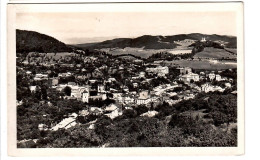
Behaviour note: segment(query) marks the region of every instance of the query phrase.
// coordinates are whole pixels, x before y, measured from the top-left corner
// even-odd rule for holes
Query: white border
[[[230,154],[230,153],[227,148],[227,147],[220,149],[219,151],[219,148],[207,148],[203,151],[206,151],[206,155],[212,154],[210,152],[214,152],[213,154],[218,155],[222,154],[220,155]],[[116,148],[116,151],[113,152],[109,151],[111,149],[106,149],[100,154],[104,154],[106,155],[107,150],[110,154],[115,155],[119,155],[121,152],[121,155],[127,155],[130,153],[128,152],[124,152],[125,148],[121,150],[121,149]],[[192,148],[191,147],[192,151],[190,151],[190,148],[184,148],[184,150],[188,149],[189,151],[188,153],[187,151],[184,153],[178,155],[191,155],[189,154],[196,155],[202,155],[196,149]],[[243,55],[242,57],[238,58],[238,63],[242,62],[242,65],[239,65],[242,67],[238,72],[240,78],[241,76],[243,80]],[[161,150],[159,155],[173,155],[169,152],[173,150],[171,147],[169,151],[168,149],[169,148],[163,148],[163,150]],[[80,155],[76,153],[82,152],[81,149],[72,149],[74,150],[68,149],[71,151],[73,151],[73,154],[78,155]],[[142,153],[146,152],[147,149],[146,148],[143,148],[139,149],[139,154],[136,155],[145,155]],[[243,51],[243,41],[242,41],[240,41],[239,45],[238,43],[239,50],[242,49],[241,51]],[[238,151],[235,149],[232,151],[232,148],[231,151],[234,153],[231,154],[239,154],[243,153],[243,150],[240,150],[239,152],[233,152],[234,150]],[[241,26],[237,26],[240,27],[238,30],[238,31],[242,30],[242,37],[241,35],[242,40],[243,40],[243,31],[241,28],[243,28],[243,25]],[[174,148],[174,151],[183,150],[183,148]],[[155,150],[158,154],[158,149],[153,147],[151,151]],[[89,154],[93,154],[92,153],[96,155],[97,154],[92,152],[93,151],[97,150],[95,149],[91,150],[91,153]],[[170,9],[169,5],[168,3],[166,8],[165,6],[165,9]],[[149,155],[153,155],[154,152],[147,154]],[[52,149],[47,152],[51,153],[52,153]],[[238,119],[238,120],[240,124],[241,120],[242,119]],[[244,112],[240,112],[242,116]],[[243,124],[242,123],[242,128],[244,128]],[[155,7],[159,4],[155,4],[157,5],[152,7]],[[205,8],[208,9],[210,9],[210,7]],[[222,9],[226,9],[224,6]],[[142,9],[143,11],[143,7],[138,9]],[[40,148],[39,153],[43,151],[40,151],[41,149]],[[30,149],[29,149],[31,153],[32,150]],[[242,96],[242,101],[243,99],[243,94]],[[239,123],[239,128],[241,126]],[[46,151],[47,149],[42,149]],[[115,152],[120,152],[119,154]],[[190,9],[192,8],[188,8],[186,9]],[[9,60],[9,64],[11,63]],[[68,7],[71,8],[71,7],[72,6]],[[239,55],[241,55],[240,52]],[[243,103],[243,101],[240,102]],[[176,8],[177,9],[180,7]],[[243,24],[242,22],[240,23]],[[239,92],[240,93],[241,89]],[[60,149],[63,150],[65,149]],[[85,150],[87,149],[82,149]],[[36,154],[39,155],[38,153]],[[60,154],[63,155],[65,154]]]

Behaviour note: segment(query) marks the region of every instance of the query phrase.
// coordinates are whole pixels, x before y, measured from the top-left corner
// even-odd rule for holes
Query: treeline
[[[190,45],[189,47],[194,47],[192,51],[193,54],[195,54],[195,53],[203,51],[205,47],[211,47],[220,49],[224,49],[224,46],[222,46],[218,43],[212,41],[208,41],[204,42],[196,41],[196,42]]]
[[[195,52],[184,54],[172,54],[168,52],[158,52],[160,53],[156,53],[152,55],[148,58],[148,62],[150,60],[167,60],[169,61],[174,60],[185,59],[192,58],[195,54]]]
[[[143,59],[139,56],[138,56],[130,54],[123,54],[119,55],[113,55],[113,57],[117,58],[125,56],[129,56],[133,57],[137,59]]]
[[[45,53],[65,52],[71,52],[72,50],[72,48],[52,37],[32,31],[18,30],[17,28],[16,33],[16,52],[20,53],[37,52]]]

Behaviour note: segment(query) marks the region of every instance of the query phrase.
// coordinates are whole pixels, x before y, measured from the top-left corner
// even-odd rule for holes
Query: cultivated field
[[[237,54],[237,49],[235,48],[226,48],[224,49],[235,54]]]
[[[218,59],[225,58],[236,58],[236,55],[229,52],[223,49],[219,49],[211,47],[205,47],[203,51],[195,54],[194,57],[195,58],[214,58]]]
[[[202,61],[196,60],[175,60],[173,61],[166,61],[166,63],[179,67],[190,67],[196,69],[216,70],[229,69],[236,68],[237,66],[236,62],[232,61],[219,61],[201,60]]]
[[[192,49],[187,48],[186,50],[182,49],[151,49],[135,48],[133,48],[127,47],[123,49],[117,48],[110,49],[110,48],[101,49],[101,51],[104,51],[110,54],[115,55],[130,54],[141,57],[142,58],[147,58],[154,54],[161,52],[168,52],[174,54],[182,54],[191,53]]]

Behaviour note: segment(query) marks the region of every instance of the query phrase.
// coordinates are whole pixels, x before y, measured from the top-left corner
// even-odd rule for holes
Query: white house
[[[89,92],[85,90],[82,94],[82,102],[84,102],[88,103],[89,101]]]
[[[36,90],[36,86],[29,86],[29,88],[31,92],[35,92]]]
[[[220,75],[218,73],[215,78],[216,78],[216,81],[221,81],[222,80]]]
[[[156,111],[149,111],[140,115],[141,116],[153,117],[159,113]]]
[[[188,83],[192,80],[196,81],[200,81],[198,80],[200,79],[198,74],[193,73],[189,73],[189,74],[182,75],[180,78],[180,80],[184,81],[184,82]]]
[[[229,83],[225,83],[225,85],[227,88],[231,88],[231,84]]]
[[[208,73],[208,76],[210,80],[214,80],[215,78],[215,74],[214,73],[210,73],[209,75]]]
[[[169,68],[167,66],[163,67],[162,66],[158,66],[155,68],[146,68],[147,73],[148,72],[151,72],[156,74],[165,75],[169,73]]]
[[[217,91],[222,92],[226,89],[224,89],[219,86],[214,86],[208,83],[207,83],[203,85],[202,84],[201,89],[202,91],[206,92],[206,93],[211,91],[212,92]]]
[[[122,115],[122,111],[114,104],[111,104],[105,108],[105,111],[110,113],[104,114],[106,115],[112,119],[114,119],[114,118],[119,116]]]
[[[206,41],[205,37],[202,37],[201,42],[206,42]]]
[[[32,72],[31,71],[27,71],[26,74],[31,74]]]
[[[143,91],[139,93],[139,97],[136,99],[136,103],[139,105],[143,104],[147,104],[151,101],[148,91]]]
[[[139,78],[145,78],[145,72],[140,72],[139,74]]]
[[[138,87],[138,83],[133,83],[133,87],[136,88]]]

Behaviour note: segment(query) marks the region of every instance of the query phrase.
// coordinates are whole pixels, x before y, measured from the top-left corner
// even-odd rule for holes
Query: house
[[[76,86],[71,86],[71,97],[78,98],[76,99],[81,99],[82,101],[83,92],[89,92],[89,86],[80,86],[82,87]]]
[[[44,124],[39,124],[38,127],[39,130],[42,131],[47,131],[48,130],[48,126]]]
[[[139,105],[143,104],[147,104],[151,101],[150,96],[148,91],[142,91],[139,93],[139,97],[136,99],[136,103]]]
[[[67,118],[64,119],[59,123],[55,126],[51,128],[51,130],[56,131],[61,128],[63,128],[67,129],[71,127],[76,125],[77,124],[76,121],[77,114],[75,113],[72,114]]]
[[[29,86],[29,88],[32,93],[35,92],[36,92],[36,90],[37,86]]]
[[[109,78],[104,82],[108,83],[111,83],[116,81],[116,79],[114,78]]]
[[[105,100],[107,98],[106,95],[107,94],[101,94],[99,95],[89,96],[89,100],[95,101],[96,100]]]
[[[135,101],[135,99],[131,96],[120,96],[122,97],[118,97],[117,99],[119,103],[130,104],[130,103],[134,103]]]
[[[206,41],[205,37],[202,37],[201,42],[206,42]]]
[[[95,57],[87,57],[84,59],[84,63],[91,63],[96,61],[98,59]]]
[[[76,64],[76,67],[80,68],[81,66],[81,64]]]
[[[111,112],[117,109],[118,108],[115,104],[111,104],[108,106],[106,106],[105,111],[107,112]]]
[[[89,111],[85,109],[86,110],[83,110],[79,111],[79,115],[81,116],[85,116],[89,115]]]
[[[119,66],[118,69],[119,71],[124,70],[124,69],[123,65]]]
[[[96,110],[99,110],[99,112],[102,112],[102,109],[97,107],[90,107],[89,110],[89,112],[92,112]]]
[[[164,61],[162,60],[156,60],[158,61],[154,61],[153,64],[154,65],[158,66],[162,64]]]
[[[130,78],[133,80],[139,79],[139,77],[135,76]]]
[[[126,86],[124,86],[123,89],[124,92],[129,92],[129,88]]]
[[[105,114],[107,116],[111,118],[112,119],[113,119],[121,115],[122,115],[122,110],[114,104],[111,104],[105,108],[105,112],[109,112]]]
[[[222,80],[220,75],[218,74],[215,76],[216,80],[217,81],[221,81]]]
[[[169,73],[169,68],[167,66],[163,67],[162,66],[158,66],[154,68],[152,66],[151,68],[147,67],[146,70],[148,72],[156,74],[165,75]]]
[[[196,96],[195,95],[191,93],[192,94],[187,94],[184,96],[184,100],[192,99]]]
[[[31,74],[32,72],[31,71],[27,71],[26,74]]]
[[[231,84],[229,83],[225,83],[225,87],[227,88],[231,88]]]
[[[138,83],[133,83],[133,87],[136,88],[138,87]]]
[[[70,72],[66,72],[68,73],[60,73],[59,72],[58,77],[68,77],[72,75]]]
[[[208,76],[211,81],[215,79],[215,74],[214,73],[210,73],[209,75],[208,73]]]
[[[153,117],[159,113],[156,111],[149,111],[147,112],[140,115],[140,116]]]
[[[201,91],[207,92],[206,93],[211,91],[212,92],[217,91],[222,92],[226,89],[224,89],[219,86],[214,86],[208,83],[205,84],[201,86]]]
[[[36,73],[35,78],[43,78],[43,74],[37,74]]]
[[[237,94],[237,91],[232,91],[231,93],[235,95]]]
[[[84,102],[88,103],[89,101],[89,92],[86,90],[84,90],[82,94],[82,102]]]
[[[124,103],[127,104],[134,103],[134,98],[129,96],[125,96],[127,97],[124,97]]]
[[[139,74],[139,78],[145,78],[145,72],[140,72]]]
[[[122,97],[122,93],[112,93],[113,95],[113,99],[119,99],[117,98]]]
[[[135,64],[142,65],[143,64],[143,60],[137,59],[135,59],[134,62]]]
[[[191,80],[195,81],[195,82],[200,80],[199,75],[194,73],[188,73],[190,74],[181,75],[181,76],[179,80],[184,81],[186,83],[190,83]]]
[[[48,74],[36,74],[34,78],[35,81],[41,80],[48,79]]]
[[[200,72],[200,75],[203,75],[201,76],[205,75],[205,72]]]
[[[192,73],[192,69],[189,67],[185,67],[183,68],[182,66],[181,68],[177,68],[179,71],[180,69],[180,74],[184,75],[187,74]]]
[[[98,92],[101,93],[105,93],[105,86],[101,84],[99,84],[98,87]]]

